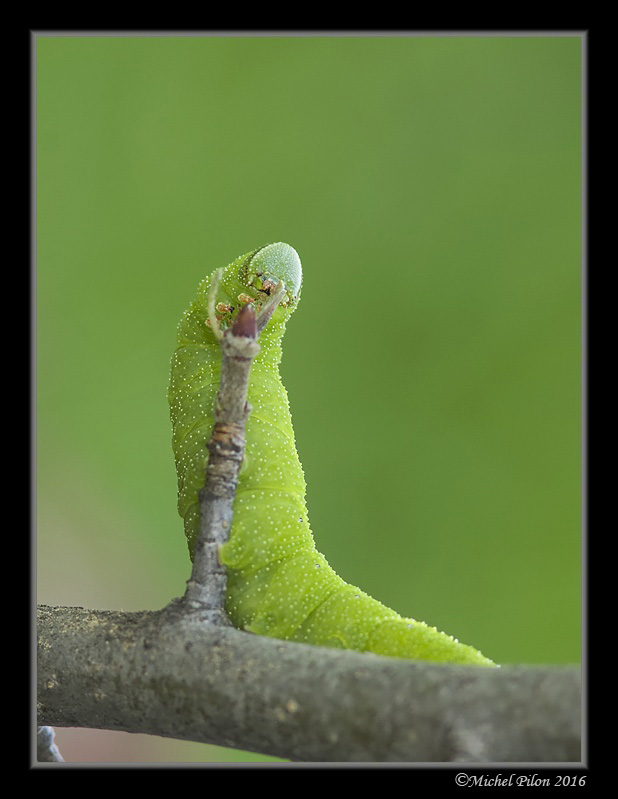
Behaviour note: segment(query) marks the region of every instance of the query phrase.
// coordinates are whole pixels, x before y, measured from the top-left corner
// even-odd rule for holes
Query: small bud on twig
[[[246,304],[239,312],[231,328],[231,333],[236,336],[240,336],[257,339],[257,328],[255,312],[252,305]]]

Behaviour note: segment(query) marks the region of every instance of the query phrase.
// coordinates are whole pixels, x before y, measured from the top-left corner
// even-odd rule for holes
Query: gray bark
[[[279,641],[203,622],[180,599],[161,611],[133,613],[45,607],[39,608],[38,724],[130,731],[227,746],[307,762],[581,762],[580,675],[577,667],[507,666],[497,669],[424,663]]]

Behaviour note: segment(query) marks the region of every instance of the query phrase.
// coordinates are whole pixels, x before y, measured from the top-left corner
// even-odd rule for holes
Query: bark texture
[[[518,666],[494,669],[415,662],[291,643],[205,623],[180,600],[159,612],[129,613],[46,607],[39,608],[38,724],[120,730],[210,743],[308,762],[581,762],[580,672],[578,668]]]

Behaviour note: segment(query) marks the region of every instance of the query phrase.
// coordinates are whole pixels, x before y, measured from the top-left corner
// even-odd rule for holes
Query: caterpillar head
[[[257,315],[282,283],[286,291],[272,315],[272,319],[284,324],[299,302],[302,279],[302,269],[300,259],[294,248],[282,242],[277,242],[257,249],[239,257],[223,269],[205,278],[200,285],[198,296],[186,320],[184,335],[191,341],[194,334],[189,332],[192,325],[196,325],[198,337],[204,335],[204,328],[211,328],[214,318],[217,328],[224,330],[229,328],[243,306],[252,303]],[[208,310],[212,301],[213,315]],[[210,333],[206,338],[210,342]]]
[[[281,303],[283,307],[293,308],[299,300],[302,281],[302,269],[300,259],[294,248],[287,244],[278,241],[254,251],[244,258],[240,271],[241,282],[250,289],[269,295],[282,281],[285,285],[286,291],[286,299]]]

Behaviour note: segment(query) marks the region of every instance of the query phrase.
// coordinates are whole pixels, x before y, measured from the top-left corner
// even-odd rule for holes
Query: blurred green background
[[[183,591],[191,569],[179,516],[166,391],[177,323],[203,276],[248,250],[279,239],[296,247],[305,275],[302,304],[287,328],[282,368],[308,485],[309,512],[318,546],[342,576],[401,612],[438,626],[501,663],[570,663],[580,660],[581,441],[581,40],[580,36],[186,36],[41,36],[36,40],[37,601],[129,610],[161,607]],[[256,760],[258,756],[226,749],[121,733],[59,729],[57,739],[66,761],[189,762]]]

